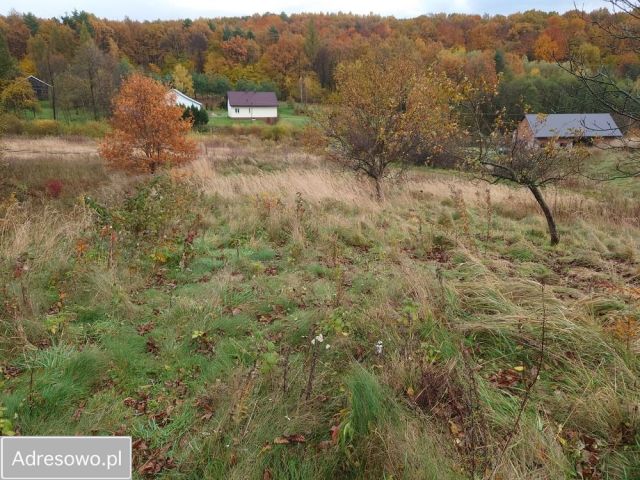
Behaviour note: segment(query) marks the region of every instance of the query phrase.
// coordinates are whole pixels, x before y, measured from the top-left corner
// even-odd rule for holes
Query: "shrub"
[[[113,213],[113,225],[116,229],[130,232],[135,237],[157,237],[170,228],[171,223],[178,218],[182,221],[189,218],[188,207],[197,201],[192,191],[182,184],[178,183],[173,183],[167,175],[160,175],[147,182],[139,185],[135,193],[124,201],[122,208]],[[92,208],[102,208],[97,204]],[[105,212],[108,217],[110,212]]]
[[[58,179],[50,179],[45,182],[45,190],[48,196],[52,198],[59,198],[63,188],[63,182]]]
[[[191,118],[193,121],[192,127],[197,128],[206,125],[209,121],[209,116],[207,112],[204,108],[197,108],[194,106],[190,106],[185,109],[182,116],[185,119]]]
[[[24,128],[25,122],[16,115],[7,113],[2,115],[0,119],[0,123],[3,127],[3,132],[7,134],[18,135],[23,134],[25,127]]]
[[[53,120],[35,120],[24,123],[24,133],[35,136],[48,136],[57,135],[61,133],[60,125],[57,121]]]
[[[109,166],[121,170],[156,173],[159,168],[182,164],[196,158],[196,144],[187,135],[191,128],[191,123],[182,118],[183,109],[179,106],[167,101],[168,90],[163,84],[141,74],[133,74],[124,81],[113,103],[113,115],[110,122],[112,129],[105,137],[99,148],[100,155],[107,160]]]
[[[109,130],[109,125],[103,121],[89,121],[81,123],[73,123],[62,126],[62,131],[65,135],[72,136],[76,136],[96,138],[102,138]]]
[[[261,136],[262,139],[267,140],[271,140],[278,141],[284,138],[289,133],[287,129],[278,125],[274,125],[276,126],[271,126],[263,129]]]

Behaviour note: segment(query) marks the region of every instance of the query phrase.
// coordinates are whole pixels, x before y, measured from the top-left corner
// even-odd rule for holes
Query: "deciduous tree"
[[[440,151],[445,143],[457,132],[458,125],[452,109],[460,94],[455,84],[443,75],[421,69],[417,64],[404,57],[389,52],[385,55],[370,53],[358,61],[339,65],[336,74],[336,98],[328,113],[319,117],[319,121],[329,141],[329,151],[338,162],[368,177],[374,183],[377,200],[383,200],[383,180],[390,175],[393,164],[402,167],[410,162],[426,162],[431,155]]]
[[[178,64],[174,67],[173,74],[173,79],[174,87],[184,93],[190,96],[194,96],[193,80],[192,76],[186,68],[182,64]]]
[[[81,89],[74,93],[87,99],[85,103],[89,105],[95,120],[98,120],[99,116],[107,111],[117,85],[119,79],[115,78],[116,70],[115,60],[97,47],[92,39],[89,39],[79,47],[71,67],[72,74],[76,75],[81,81]]]
[[[550,241],[550,245],[557,245],[559,241],[559,235],[552,210],[546,200],[543,192],[545,187],[556,185],[571,178],[578,176],[584,169],[584,150],[579,148],[572,149],[562,146],[554,138],[541,146],[530,143],[528,139],[515,136],[509,133],[495,134],[494,148],[485,151],[486,155],[482,156],[467,164],[477,175],[494,183],[505,182],[521,186],[529,190],[535,199],[546,219]]]
[[[505,120],[504,110],[494,119],[486,115],[487,106],[492,104],[492,99],[497,92],[489,85],[483,88],[469,87],[464,97],[463,108],[466,117],[473,120],[469,128],[471,143],[464,148],[460,155],[462,159],[460,165],[466,172],[470,172],[478,178],[493,183],[505,182],[526,188],[531,192],[546,219],[551,245],[559,244],[559,235],[553,213],[545,198],[543,191],[546,186],[557,185],[581,174],[585,167],[586,152],[582,147],[568,148],[561,145],[556,139],[552,138],[542,145],[538,144],[512,121]],[[538,120],[541,125],[545,120],[542,115]]]
[[[539,36],[535,43],[534,49],[535,53],[537,59],[548,61],[553,61],[557,59],[560,51],[560,49],[558,45],[548,34],[544,33]]]
[[[133,74],[123,84],[114,102],[111,124],[112,132],[106,135],[100,147],[100,153],[112,167],[131,171],[156,172],[160,167],[182,164],[194,158],[196,151],[194,142],[187,137],[192,121],[182,118],[183,108],[175,104],[175,100],[164,85],[140,74]]]
[[[49,25],[47,29],[41,28],[39,33],[34,37],[30,39],[28,48],[31,56],[34,60],[37,68],[39,77],[51,85],[51,100],[54,119],[57,119],[58,113],[58,93],[56,87],[57,80],[67,68],[69,59],[69,52],[73,47],[73,35],[69,27],[62,25],[53,24]]]
[[[34,110],[38,108],[38,103],[31,85],[25,78],[18,78],[6,86],[2,91],[0,98],[0,104],[4,110],[20,114],[25,110]]]

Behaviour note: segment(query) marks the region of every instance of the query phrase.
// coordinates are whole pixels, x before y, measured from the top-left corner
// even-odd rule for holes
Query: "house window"
[[[239,114],[240,113],[240,109],[239,108],[235,108],[235,113]]]

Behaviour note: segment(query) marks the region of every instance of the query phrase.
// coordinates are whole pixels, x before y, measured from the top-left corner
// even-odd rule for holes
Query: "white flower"
[[[311,342],[312,345],[315,345],[316,342],[321,343],[323,343],[324,339],[323,335],[321,334],[317,335]]]
[[[380,339],[375,345],[375,350],[376,354],[381,355],[383,352],[383,343]]]
[[[324,347],[328,350],[330,348],[330,344],[326,344],[326,347]]]

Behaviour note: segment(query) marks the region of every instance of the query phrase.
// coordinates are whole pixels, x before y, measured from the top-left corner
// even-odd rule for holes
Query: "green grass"
[[[93,116],[89,111],[81,109],[66,111],[68,110],[58,110],[58,121],[69,123],[83,123],[94,120]],[[39,101],[39,110],[34,113],[32,112],[25,112],[25,118],[29,119],[50,120],[54,119],[52,106],[50,101]]]
[[[95,161],[63,161],[56,170],[69,189],[55,200],[38,190],[56,164],[34,161],[31,170],[9,156],[5,171],[17,182],[3,186],[0,208],[0,364],[3,368],[0,427],[24,435],[63,434],[125,434],[145,441],[150,450],[135,455],[135,470],[162,448],[176,466],[162,469],[159,478],[300,479],[461,479],[490,473],[509,434],[539,356],[544,323],[545,354],[538,382],[498,470],[499,478],[579,478],[589,458],[604,479],[632,479],[640,477],[640,403],[638,345],[640,231],[627,214],[636,207],[634,198],[614,219],[608,206],[611,196],[579,185],[572,194],[584,195],[600,207],[578,209],[560,199],[554,204],[560,211],[572,207],[574,216],[560,216],[561,245],[549,248],[543,217],[515,191],[495,189],[491,219],[475,199],[475,185],[447,172],[416,168],[406,185],[388,186],[386,203],[378,206],[369,196],[368,186],[319,163],[293,163],[271,144],[237,139],[228,157],[217,159],[215,176],[178,180],[125,177],[103,169]],[[249,163],[256,156],[273,167],[268,172],[227,168],[242,162],[232,153],[243,148]],[[466,190],[464,206],[450,197],[449,183]],[[290,188],[264,191],[282,175]],[[79,201],[87,193],[104,209],[97,215],[95,205]],[[226,182],[239,181],[246,192],[223,188]],[[109,217],[117,233],[112,241],[104,220]],[[311,186],[294,183],[306,171]],[[355,187],[364,188],[354,199],[344,200]],[[184,243],[189,231],[197,231],[193,244]],[[14,200],[12,185],[21,187]],[[323,342],[310,343],[322,332]]]
[[[308,116],[296,113],[294,108],[281,101],[278,111],[278,121],[275,125],[271,125],[264,121],[258,120],[246,120],[229,118],[226,109],[220,109],[209,112],[209,123],[201,130],[216,133],[244,133],[257,134],[267,138],[278,139],[283,136],[302,129],[311,121]],[[50,121],[54,120],[52,108],[49,101],[40,101],[40,109],[36,112],[25,112],[23,118],[26,122],[19,133],[27,133],[35,136],[60,134],[83,135],[93,137],[101,136],[108,129],[105,118],[95,122],[91,113],[85,110],[58,111],[58,126],[42,123],[37,121]]]
[[[270,128],[266,122],[258,120],[253,120],[233,119],[229,117],[226,109],[220,109],[210,112],[209,126],[213,128],[239,126],[254,126],[258,128]],[[303,128],[309,121],[309,117],[304,115],[297,114],[294,110],[294,108],[281,101],[278,111],[278,120],[277,125],[284,128],[297,129]]]

